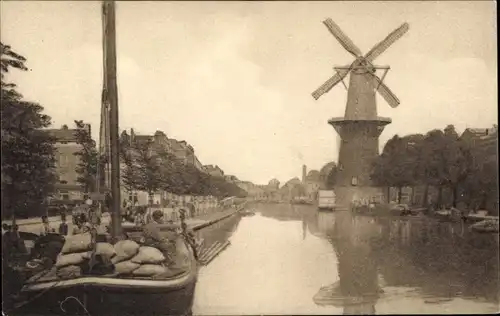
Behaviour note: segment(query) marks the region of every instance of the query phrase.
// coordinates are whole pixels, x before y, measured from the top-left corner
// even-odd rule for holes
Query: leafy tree
[[[165,173],[162,169],[162,163],[161,158],[152,148],[150,143],[136,143],[133,147],[134,161],[137,172],[137,189],[148,192],[150,202],[152,204],[153,194],[163,187],[165,182]]]
[[[73,154],[79,158],[79,162],[76,168],[76,171],[78,175],[77,181],[82,187],[85,193],[94,192],[96,188],[97,172],[99,165],[99,155],[96,148],[96,143],[92,138],[85,124],[80,120],[75,120],[76,130],[76,142],[81,146],[80,150]]]
[[[443,158],[443,177],[440,182],[452,191],[452,205],[456,207],[460,187],[464,184],[466,179],[473,170],[473,162],[472,155],[468,147],[459,137],[453,125],[448,125],[444,130],[444,137],[445,141],[444,145],[441,149],[441,154]]]
[[[120,139],[120,160],[122,165],[121,170],[121,183],[129,193],[133,193],[134,191],[138,189],[139,183],[138,172],[138,168],[135,164],[133,151],[128,141],[129,140]]]
[[[413,184],[416,182],[414,169],[416,160],[410,153],[408,142],[396,135],[391,139],[390,139],[384,147],[382,154],[374,161],[371,177],[374,182],[379,186],[394,187],[398,188],[398,203],[401,203],[402,195],[402,188]]]
[[[461,193],[470,209],[475,209],[479,208],[484,209],[488,209],[498,215],[498,155],[496,151],[495,145],[488,149],[478,148],[474,146],[467,146],[473,157],[473,161],[471,170],[468,176],[461,185]],[[487,205],[491,203],[493,205]],[[496,143],[498,143],[496,138]]]
[[[5,82],[5,76],[12,68],[23,71],[29,70],[25,65],[26,59],[12,50],[10,46],[0,43],[1,49],[1,104],[2,166],[2,217],[15,215],[20,217],[39,216],[44,213],[47,199],[54,191],[54,186],[56,179],[54,171],[55,161],[54,157],[55,149],[54,145],[55,140],[40,129],[50,126],[51,118],[43,113],[44,108],[37,103],[25,101],[22,96],[16,89],[16,84]]]
[[[443,201],[443,189],[446,188],[450,189],[452,193],[452,203],[455,207],[460,194],[459,190],[473,170],[473,162],[471,153],[467,146],[459,137],[452,125],[448,125],[443,131],[439,130],[434,130],[427,133],[421,152],[421,159],[423,166],[423,176],[427,179],[427,183],[438,188],[438,196],[437,203],[439,207]]]
[[[330,171],[326,179],[326,187],[330,189],[332,189],[335,185],[338,172],[338,168],[336,164],[335,164]]]

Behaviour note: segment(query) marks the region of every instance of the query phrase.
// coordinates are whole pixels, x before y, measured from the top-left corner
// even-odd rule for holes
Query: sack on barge
[[[83,252],[88,251],[92,249],[92,244],[91,240],[92,238],[90,233],[85,233],[81,234],[69,236],[68,236],[65,241],[64,245],[61,251],[61,254],[67,254]]]
[[[115,272],[119,275],[127,275],[131,274],[137,269],[140,267],[140,264],[136,263],[131,262],[133,261],[127,260],[118,263],[114,265],[115,269]]]
[[[116,254],[114,246],[112,244],[104,242],[100,242],[96,243],[96,249],[95,254],[106,258],[108,259],[112,259],[115,255]]]
[[[158,249],[153,247],[147,246],[143,246],[141,247],[140,247],[138,252],[131,260],[132,262],[140,264],[158,264],[164,262],[166,259],[163,253]]]
[[[149,277],[161,274],[163,274],[169,271],[169,268],[164,266],[160,264],[143,264],[137,269],[133,271],[133,275],[136,276],[140,276]]]
[[[84,261],[89,259],[91,254],[90,252],[80,252],[82,253],[61,254],[58,256],[55,265],[56,268],[62,268],[68,266],[75,265],[79,265],[83,263]]]
[[[116,264],[123,261],[128,260],[132,258],[138,253],[139,249],[139,245],[135,242],[131,240],[121,240],[114,245],[115,254],[116,254],[111,260],[112,264]]]

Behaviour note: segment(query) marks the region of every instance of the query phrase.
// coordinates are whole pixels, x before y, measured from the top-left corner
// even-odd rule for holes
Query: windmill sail
[[[356,57],[360,57],[362,54],[360,50],[353,42],[340,28],[332,19],[329,18],[323,22],[332,34],[340,43],[346,50]]]
[[[349,71],[349,69],[342,69],[329,79],[322,85],[316,90],[312,93],[313,98],[317,100],[321,96],[329,91],[337,84],[346,77]]]
[[[365,59],[372,62],[387,49],[391,45],[405,34],[409,29],[409,24],[404,22],[401,26],[389,34],[386,38],[376,45],[365,55]]]

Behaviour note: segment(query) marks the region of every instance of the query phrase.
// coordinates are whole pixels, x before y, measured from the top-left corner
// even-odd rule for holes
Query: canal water
[[[205,267],[201,268],[194,301],[193,314],[198,315],[288,314],[373,314],[416,313],[439,314],[494,313],[499,311],[498,235],[472,233],[460,224],[443,223],[420,218],[403,219],[399,217],[375,219],[368,217],[345,218],[341,213],[319,212],[311,206],[278,204],[258,204],[253,206],[255,216],[232,217],[199,232],[206,244],[229,240],[231,245]]]

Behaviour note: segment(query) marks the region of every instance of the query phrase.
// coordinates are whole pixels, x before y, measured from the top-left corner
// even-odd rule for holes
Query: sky
[[[310,169],[319,169],[327,162],[337,160],[339,138],[327,120],[344,114],[347,95],[345,88],[339,84],[316,102],[310,94],[334,73],[333,67],[350,64],[353,59],[327,30],[322,21],[330,16],[364,53],[405,21],[410,25],[409,32],[376,59],[376,64],[392,67],[384,81],[402,102],[395,110],[377,96],[378,115],[393,118],[380,137],[380,147],[395,134],[402,135],[426,132],[452,123],[460,133],[467,127],[487,128],[497,123],[497,106],[496,9],[493,1],[389,2],[145,2],[118,2],[116,6],[120,130],[133,128],[137,134],[152,134],[157,130],[163,130],[168,137],[186,141],[194,147],[197,156],[203,164],[215,164],[240,179],[263,185],[275,177],[283,183],[293,177],[300,177],[303,163]],[[39,102],[53,119],[53,128],[79,119],[92,123],[93,137],[98,138],[102,81],[102,28],[100,2],[40,1],[1,1],[1,40],[26,58],[30,72],[12,72],[7,79],[16,83],[26,99]]]

